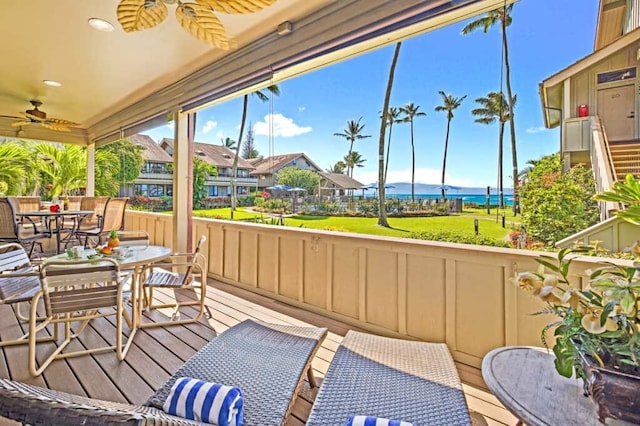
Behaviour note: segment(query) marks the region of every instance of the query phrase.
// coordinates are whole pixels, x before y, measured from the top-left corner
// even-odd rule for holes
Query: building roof
[[[194,142],[194,154],[209,164],[219,167],[232,167],[235,154],[234,152],[225,146],[199,142]],[[242,158],[238,158],[238,168],[251,170],[255,168],[250,162]],[[163,138],[160,143],[160,145],[165,145],[172,148],[174,141],[172,138]]]
[[[172,163],[173,161],[172,157],[165,151],[150,137],[146,135],[141,134],[137,134],[128,137],[129,140],[134,143],[145,148],[142,152],[145,161],[149,162],[153,162]]]
[[[254,175],[270,175],[275,173],[292,162],[302,157],[317,171],[323,170],[318,166],[304,153],[293,153],[291,154],[286,154],[267,157],[259,157],[254,159],[250,159],[249,161],[255,169],[251,174]]]
[[[621,37],[612,43],[586,56],[569,66],[544,80],[539,86],[539,94],[541,98],[543,110],[543,116],[546,128],[552,128],[558,126],[561,122],[561,110],[563,106],[563,91],[564,81],[598,63],[609,58],[610,56],[640,40],[640,27]]]
[[[318,174],[323,178],[332,183],[338,188],[343,189],[359,189],[364,186],[362,183],[350,177],[345,174],[335,173],[331,173],[319,172]]]

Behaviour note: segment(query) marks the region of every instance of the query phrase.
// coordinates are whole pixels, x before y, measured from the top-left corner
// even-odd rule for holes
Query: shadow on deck
[[[206,301],[212,319],[202,319],[201,323],[139,330],[124,362],[118,362],[114,353],[110,352],[55,361],[40,377],[30,377],[27,367],[27,346],[4,347],[0,355],[0,377],[94,398],[138,404],[145,401],[192,355],[215,335],[244,320],[250,318],[268,322],[298,325],[309,324],[329,328],[329,334],[312,363],[317,377],[322,379],[344,334],[353,327],[341,322],[313,313],[210,279]],[[486,389],[479,370],[465,365],[458,364],[458,369],[475,424],[499,425],[504,424],[515,424],[517,420]],[[102,318],[94,321],[69,350],[77,349],[81,346],[92,347],[116,340],[113,319]],[[303,425],[308,416],[317,390],[311,390],[307,384],[302,390],[291,415],[287,421],[287,425]],[[3,304],[0,308],[0,340],[18,337],[26,326],[18,322],[11,308]],[[172,293],[157,291],[153,295],[161,300],[174,297]],[[147,320],[164,318],[159,312],[146,313]],[[191,308],[183,308],[182,315],[193,315],[196,311]],[[44,351],[52,349],[43,344]]]

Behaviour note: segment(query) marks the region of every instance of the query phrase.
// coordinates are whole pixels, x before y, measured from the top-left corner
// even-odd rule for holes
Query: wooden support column
[[[95,143],[90,143],[87,147],[86,153],[87,161],[87,165],[86,174],[87,172],[86,181],[86,187],[85,196],[95,196]]]
[[[174,251],[183,253],[192,251],[192,206],[193,159],[193,140],[195,132],[195,113],[187,114],[180,112],[174,112],[174,118],[175,128],[173,154],[174,167],[173,176],[173,247]]]

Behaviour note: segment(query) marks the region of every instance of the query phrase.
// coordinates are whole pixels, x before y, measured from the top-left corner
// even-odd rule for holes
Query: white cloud
[[[208,120],[205,124],[202,129],[202,133],[205,134],[209,133],[212,130],[216,127],[217,127],[218,123],[217,122],[212,120]]]
[[[173,121],[171,121],[166,124],[166,127],[173,130],[175,127],[175,122]]]
[[[304,106],[299,106],[298,109],[299,112],[302,112],[306,110],[306,107]]]
[[[276,137],[280,136],[285,138],[292,137],[311,132],[312,130],[311,126],[302,127],[293,122],[294,119],[288,118],[281,114],[267,114],[262,121],[255,123],[253,129],[255,134],[268,136],[271,128],[273,131],[272,135]]]
[[[526,129],[526,133],[533,134],[537,133],[542,132],[547,129],[543,126],[538,126],[540,127],[531,127]]]
[[[416,168],[415,173],[415,182],[420,183],[436,185],[441,182],[441,170],[426,168]],[[393,183],[400,182],[407,183],[411,183],[411,169],[403,169],[399,170],[388,170],[387,183]],[[468,187],[484,186],[476,180],[467,178],[460,178],[452,176],[447,173],[445,181],[448,185]],[[354,171],[354,178],[362,183],[367,184],[377,182],[378,178],[378,171],[360,171],[356,168]]]

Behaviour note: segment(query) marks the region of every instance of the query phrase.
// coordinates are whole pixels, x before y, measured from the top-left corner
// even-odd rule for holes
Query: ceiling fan
[[[227,51],[231,46],[224,27],[215,13],[238,14],[247,14],[256,12],[274,3],[277,0],[195,0],[195,2],[186,2],[179,0],[121,0],[117,8],[117,18],[125,32],[134,32],[154,27],[164,21],[168,13],[167,5],[177,4],[176,13],[176,18],[182,27],[194,37],[210,45]]]
[[[38,109],[42,104],[42,102],[37,100],[31,100],[30,102],[34,109],[29,109],[22,113],[21,113],[24,117],[11,124],[12,127],[20,127],[33,124],[41,125],[43,127],[51,130],[63,132],[71,132],[70,127],[74,127],[78,125],[78,123],[58,118],[47,118],[47,113]]]

